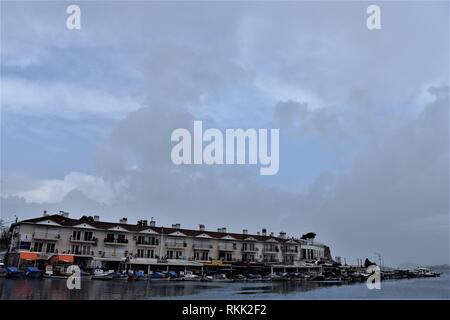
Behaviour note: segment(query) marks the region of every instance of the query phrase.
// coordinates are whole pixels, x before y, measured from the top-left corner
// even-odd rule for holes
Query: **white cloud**
[[[29,203],[33,202],[38,203],[54,203],[61,202],[69,192],[76,189],[82,192],[87,197],[100,203],[108,204],[112,203],[117,194],[125,185],[121,182],[117,182],[112,184],[104,180],[103,178],[81,173],[74,172],[65,176],[63,180],[57,179],[52,179],[39,181],[35,183],[35,187],[24,191],[19,191],[16,195],[24,198]]]
[[[140,108],[140,103],[130,96],[117,96],[101,88],[87,88],[77,84],[66,83],[62,82],[54,83],[39,82],[17,78],[9,77],[2,80],[2,106],[3,110],[27,115],[42,116],[57,116],[65,118],[80,118],[86,116],[100,116],[110,119],[120,119],[130,112]]]

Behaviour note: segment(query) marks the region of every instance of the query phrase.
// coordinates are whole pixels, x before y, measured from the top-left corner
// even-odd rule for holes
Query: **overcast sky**
[[[356,262],[356,258],[376,259],[375,252],[383,254],[386,264],[396,266],[401,263],[439,264],[449,262],[449,10],[447,2],[381,3],[382,30],[369,31],[366,27],[366,3],[288,2],[189,2],[181,3],[135,2],[131,3],[81,2],[81,30],[66,30],[66,7],[71,3],[33,2],[1,2],[2,122],[1,151],[1,217],[6,221],[40,216],[45,209],[51,212],[69,211],[73,217],[98,213],[102,220],[116,221],[127,216],[130,222],[153,217],[159,226],[181,223],[182,227],[195,228],[201,222],[211,231],[222,226],[239,233],[244,228],[253,233],[267,227],[269,232],[285,231],[296,236],[314,230],[319,240],[330,245],[333,256],[345,256],[348,262]],[[276,176],[259,176],[259,166],[174,166],[170,160],[170,134],[176,127],[192,128],[193,120],[202,120],[205,127],[226,128],[280,128],[280,169]]]

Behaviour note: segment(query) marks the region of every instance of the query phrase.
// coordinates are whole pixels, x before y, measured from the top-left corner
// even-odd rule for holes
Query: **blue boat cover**
[[[152,275],[153,278],[162,278],[163,276],[163,274],[159,272],[154,272]]]
[[[141,271],[136,271],[135,275],[139,277],[145,276],[144,275],[144,271],[143,271],[139,270]]]
[[[168,277],[176,277],[177,275],[178,274],[174,271],[170,271],[166,273],[170,276]]]
[[[40,272],[38,268],[34,267],[29,267],[25,270],[27,270],[27,272]]]
[[[7,267],[7,272],[10,273],[14,273],[18,272],[18,269],[15,267]]]

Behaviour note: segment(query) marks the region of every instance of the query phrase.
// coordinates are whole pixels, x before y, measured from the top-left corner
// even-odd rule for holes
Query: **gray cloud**
[[[100,19],[89,20],[101,31],[101,49],[123,48],[124,55],[133,52],[117,64],[114,59],[113,69],[123,70],[137,69],[143,80],[138,97],[145,96],[143,106],[115,124],[108,141],[100,143],[94,159],[95,167],[90,174],[113,186],[119,185],[123,187],[108,206],[93,200],[88,188],[74,187],[61,202],[40,204],[16,196],[2,197],[2,216],[33,216],[43,210],[68,210],[74,214],[99,213],[104,219],[116,220],[123,216],[137,219],[154,216],[158,222],[167,225],[177,221],[190,228],[204,222],[209,228],[226,226],[235,231],[245,228],[255,231],[264,227],[276,232],[282,230],[298,235],[308,231],[316,231],[320,239],[331,245],[333,253],[355,259],[381,252],[389,265],[407,261],[440,263],[448,261],[448,196],[448,148],[448,30],[442,33],[442,7],[383,5],[385,26],[380,33],[368,33],[360,19],[365,11],[363,3],[350,6],[326,3],[318,19],[313,4],[289,4],[275,6],[268,4],[224,5],[219,15],[217,7],[209,5],[166,17],[171,7],[152,8],[149,20],[145,10],[134,10],[118,5],[103,13],[113,22],[121,13],[132,16],[130,28],[109,26]],[[170,132],[179,127],[191,128],[193,119],[203,119],[206,126],[218,127],[255,126],[279,126],[283,146],[279,177],[258,177],[253,167],[236,167],[174,166],[170,161]],[[10,61],[13,65],[40,65],[53,51],[48,48],[28,60],[23,54]],[[95,36],[87,32],[76,41],[77,50],[98,49]],[[332,151],[337,164],[325,169],[317,168],[315,163],[332,156],[314,153],[318,147]],[[314,171],[303,193],[294,188],[307,171]],[[57,46],[70,49],[71,40],[61,36]],[[8,57],[27,50],[11,45]],[[310,168],[297,165],[304,159],[310,160]],[[95,18],[102,11],[98,8],[87,15]],[[147,29],[132,37],[142,24]],[[418,15],[423,18],[423,23],[416,25]],[[423,88],[429,88],[429,92],[423,97]],[[19,31],[20,39],[28,37]],[[102,72],[100,81],[108,78]],[[443,86],[432,85],[442,80]],[[92,83],[95,73],[89,73]]]

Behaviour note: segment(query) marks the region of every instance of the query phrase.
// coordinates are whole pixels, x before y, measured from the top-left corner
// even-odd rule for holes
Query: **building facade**
[[[130,224],[125,217],[117,223],[100,221],[99,216],[70,219],[68,213],[63,212],[53,215],[48,215],[44,212],[44,216],[18,222],[12,225],[10,231],[11,239],[8,252],[8,264],[19,265],[23,257],[38,263],[44,263],[56,255],[73,256],[74,263],[86,268],[105,267],[117,269],[126,266],[151,270],[167,267],[199,267],[216,265],[243,266],[271,266],[279,267],[300,266],[322,260],[330,260],[328,247],[313,240],[288,237],[284,231],[275,236],[264,229],[256,234],[250,234],[245,229],[240,233],[228,232],[226,228],[220,228],[216,231],[208,231],[203,224],[196,230],[181,228],[180,224],[174,224],[169,228],[156,225],[154,221],[139,220],[137,224]]]

